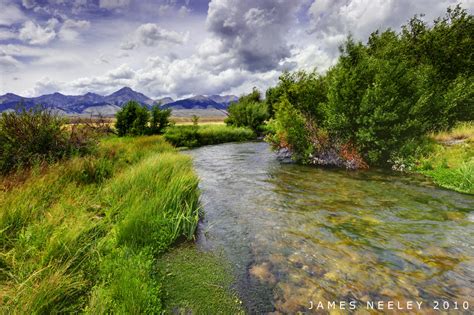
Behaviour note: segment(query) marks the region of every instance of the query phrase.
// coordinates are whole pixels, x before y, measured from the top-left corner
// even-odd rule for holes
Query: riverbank
[[[165,299],[169,282],[157,268],[160,264],[160,259],[180,240],[193,240],[200,214],[198,180],[193,170],[191,159],[187,156],[180,154],[160,136],[121,138],[111,137],[102,139],[97,150],[91,154],[62,161],[49,166],[35,167],[30,171],[2,178],[0,200],[1,258],[0,291],[1,311],[7,313],[53,313],[62,312],[111,313],[158,313],[168,308]],[[209,300],[216,304],[216,299],[228,301],[227,305],[237,305],[234,296],[228,292],[228,281],[224,279],[216,284],[222,288],[216,296],[210,296]],[[177,278],[173,285],[185,288],[189,285],[184,278]],[[221,265],[217,261],[206,266],[218,271]],[[193,260],[199,268],[207,268],[200,265],[200,260]],[[208,261],[212,262],[212,256],[208,256]],[[173,265],[173,260],[166,259]]]
[[[443,132],[431,135],[431,137],[435,142],[432,153],[420,159],[416,164],[414,170],[430,178],[437,184],[442,187],[464,193],[474,194],[474,123],[463,123],[456,126],[451,132]]]

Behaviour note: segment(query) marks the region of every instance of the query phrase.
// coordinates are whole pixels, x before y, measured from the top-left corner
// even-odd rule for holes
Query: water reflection
[[[467,301],[474,305],[474,225],[471,211],[474,207],[474,197],[436,188],[421,177],[409,177],[383,172],[349,172],[337,170],[326,170],[278,163],[265,143],[244,143],[205,147],[188,152],[194,157],[196,169],[200,177],[205,216],[200,228],[199,241],[202,247],[218,251],[223,250],[234,266],[238,280],[236,285],[249,311],[256,313],[277,311],[285,313],[308,312],[309,301],[357,301],[361,304],[373,300],[393,300],[398,301],[421,300],[427,303],[432,300]]]

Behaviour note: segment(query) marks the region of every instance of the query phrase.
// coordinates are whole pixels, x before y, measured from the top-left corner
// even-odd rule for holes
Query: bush
[[[65,124],[65,120],[48,110],[39,107],[33,109],[14,112],[2,113],[0,120],[0,173],[5,174],[15,169],[31,166],[40,163],[50,163],[75,154],[82,154],[87,153],[94,149],[96,145],[96,134],[94,130],[83,126],[69,128]]]
[[[247,127],[251,128],[254,132],[258,132],[262,130],[262,127],[266,119],[269,118],[266,104],[261,100],[260,93],[258,90],[254,89],[253,92],[247,95],[240,97],[238,102],[230,105],[228,109],[229,116],[225,120],[226,124],[229,125],[239,127]]]
[[[159,105],[154,105],[151,110],[150,128],[149,133],[150,134],[161,134],[164,130],[170,123],[169,118],[171,114],[171,109],[166,109],[164,110],[160,109]]]
[[[275,119],[273,119],[268,123],[270,132],[265,139],[266,141],[270,142],[275,149],[289,149],[293,154],[293,160],[304,163],[312,149],[312,146],[309,139],[309,134],[305,126],[306,122],[304,116],[285,98],[279,103],[275,104]]]
[[[135,101],[129,101],[124,106],[116,115],[116,121],[115,125],[119,136],[124,136],[128,135],[132,136],[161,134],[170,123],[169,118],[171,114],[171,110],[169,109],[162,110],[158,104],[151,107],[151,111],[149,111],[147,107],[142,105]]]
[[[255,134],[251,129],[243,127],[236,127],[209,125],[204,125],[202,126],[176,126],[168,128],[167,129],[164,136],[167,141],[178,147],[196,147],[204,145],[209,145],[230,142],[238,142],[251,140],[255,138]]]
[[[329,77],[331,84],[328,95],[327,114],[325,125],[332,134],[343,141],[352,143],[370,164],[385,164],[392,156],[398,156],[407,143],[422,142],[425,135],[439,124],[439,118],[445,110],[433,108],[433,94],[427,93],[427,87],[432,83],[429,79],[431,68],[425,67],[414,69],[401,58],[393,58],[389,60],[373,58],[361,44],[355,44],[349,41],[337,67],[330,72]]]
[[[133,135],[133,136],[142,135],[148,133],[148,123],[150,114],[147,108],[134,101],[128,101],[121,110],[117,112],[116,117],[116,121],[115,126],[118,132],[118,136]]]

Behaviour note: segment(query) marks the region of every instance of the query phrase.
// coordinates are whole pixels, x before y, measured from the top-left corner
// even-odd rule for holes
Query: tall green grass
[[[419,161],[416,171],[429,177],[437,184],[443,187],[460,192],[474,194],[474,142],[473,138],[474,132],[474,124],[471,122],[459,124],[452,131],[433,134],[431,137],[440,143],[434,146],[433,152]],[[459,143],[454,142],[456,139]]]
[[[178,147],[194,147],[231,142],[239,142],[252,140],[256,138],[255,134],[251,129],[242,127],[233,127],[222,125],[201,125],[197,126],[179,125],[178,126],[168,127],[164,135],[167,141]]]
[[[432,178],[435,183],[443,187],[465,193],[474,194],[474,160],[471,161],[462,164],[456,168],[438,167],[432,170],[426,170],[422,171],[422,173]]]
[[[180,155],[159,136],[135,138],[112,138],[104,139],[95,153],[86,157],[78,157],[52,165],[38,172],[33,172],[28,179],[5,191],[0,191],[0,312],[11,314],[44,314],[64,312],[115,313],[152,313],[161,311],[160,286],[154,270],[154,257],[165,250],[180,238],[192,238],[199,218],[197,178],[193,171],[189,157]]]

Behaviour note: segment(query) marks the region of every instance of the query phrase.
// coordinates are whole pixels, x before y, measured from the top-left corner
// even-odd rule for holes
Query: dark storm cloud
[[[263,0],[259,1],[243,0],[214,0],[209,3],[207,22],[208,30],[223,42],[222,51],[233,55],[238,61],[240,67],[252,71],[265,71],[278,68],[281,61],[290,56],[290,47],[286,40],[287,33],[296,20],[295,16],[301,1],[285,1]]]
[[[255,86],[263,90],[276,83],[281,70],[311,69],[326,70],[335,63],[339,54],[338,47],[346,39],[349,32],[358,40],[366,41],[369,34],[376,29],[391,27],[396,30],[416,13],[425,13],[428,21],[443,14],[457,0],[213,0],[209,2],[205,0],[0,0],[0,72],[5,74],[0,86],[0,94],[10,92],[32,96],[57,91],[72,94],[79,94],[91,91],[106,94],[122,86],[126,85],[156,97],[167,95],[177,97],[192,94],[245,93]],[[474,0],[462,0],[465,8],[472,13]],[[11,79],[20,76],[21,80]]]

